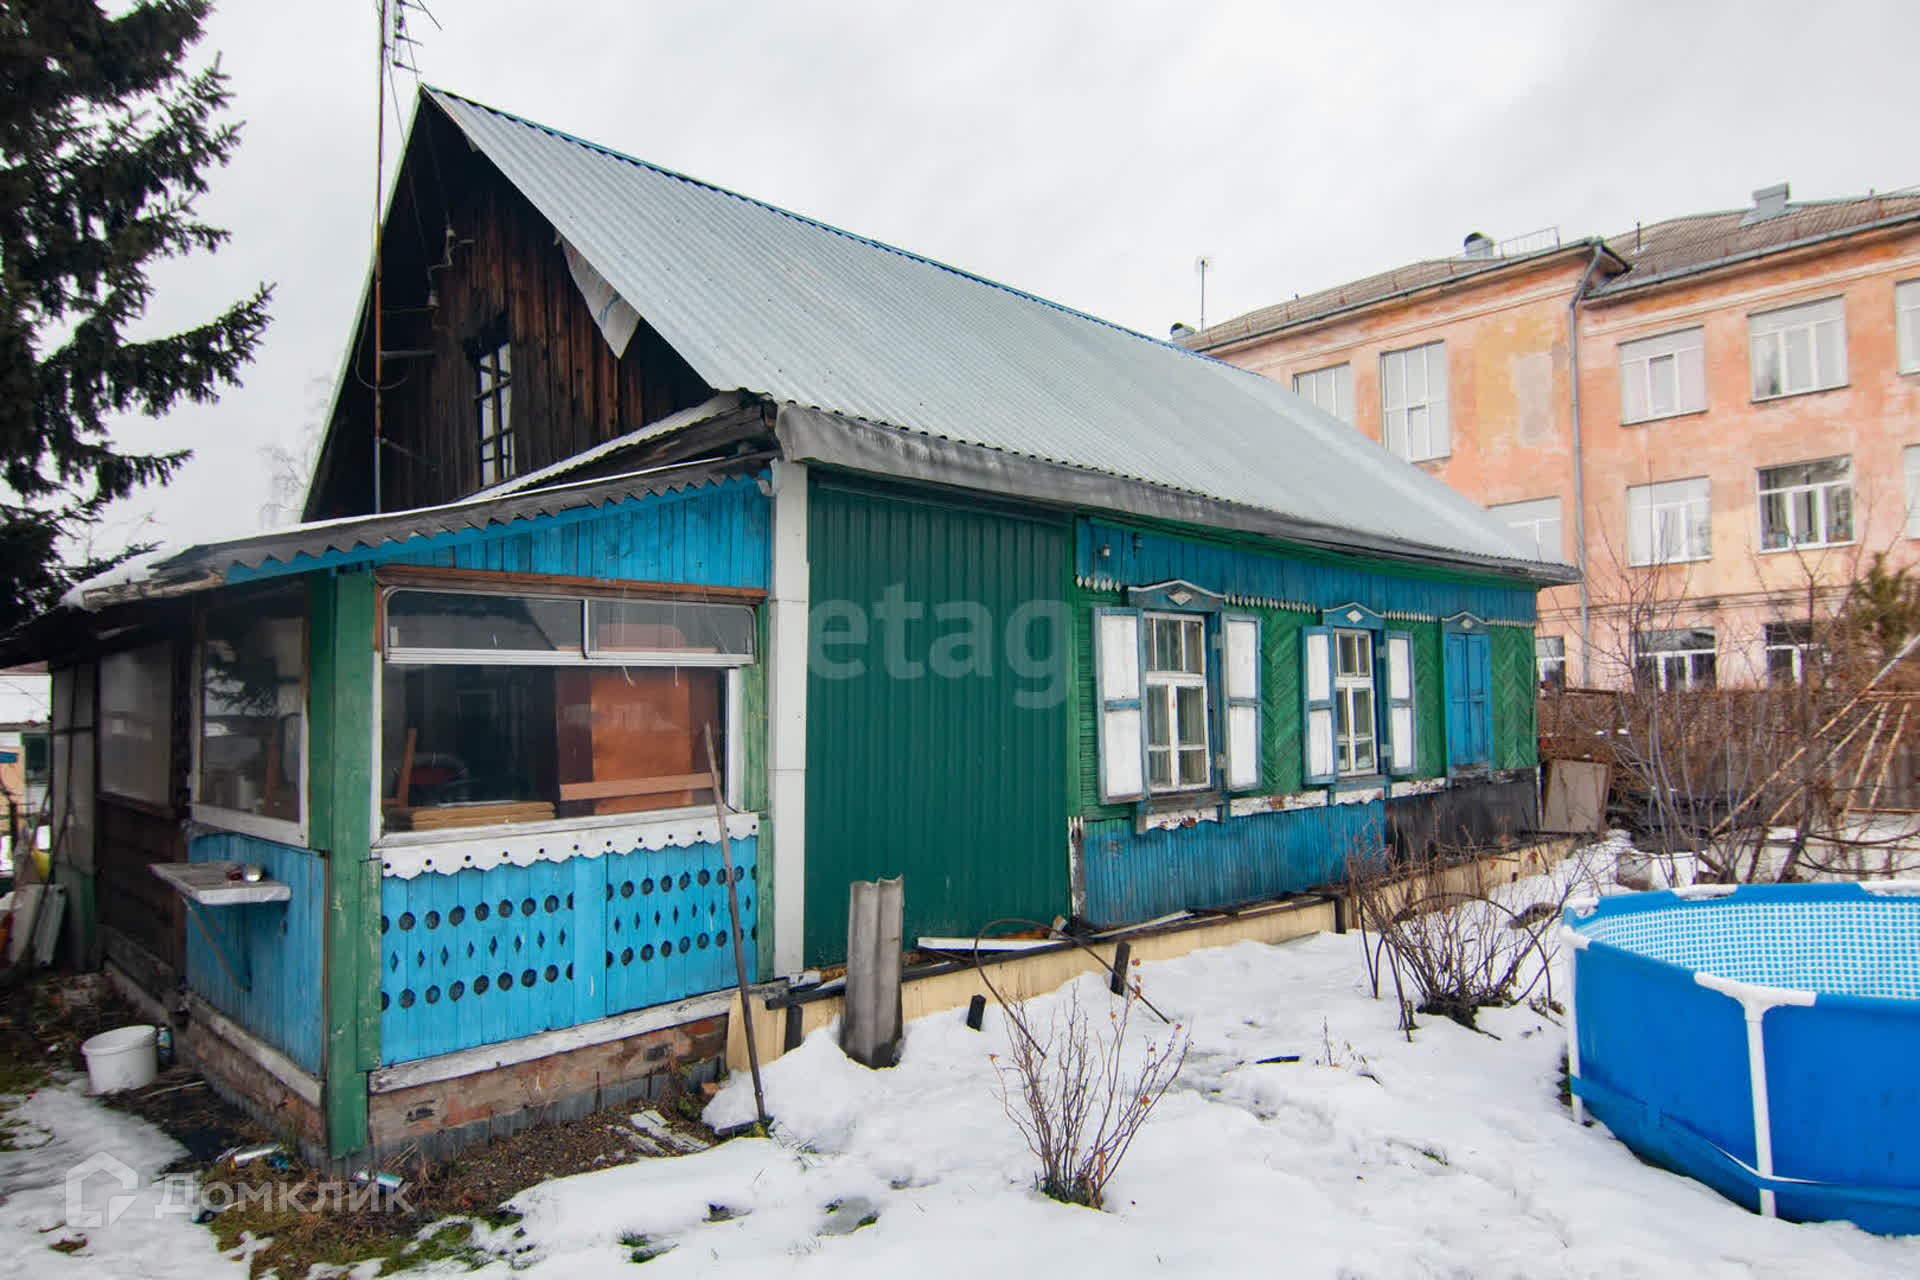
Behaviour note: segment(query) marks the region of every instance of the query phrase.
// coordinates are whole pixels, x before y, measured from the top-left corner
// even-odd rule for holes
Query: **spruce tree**
[[[210,8],[209,0],[148,0],[110,18],[97,0],[7,0],[0,4],[0,633],[51,607],[71,581],[113,563],[75,551],[110,503],[172,476],[188,457],[187,450],[146,454],[117,449],[109,431],[116,417],[134,412],[158,418],[182,400],[210,402],[223,386],[234,385],[268,322],[266,285],[204,322],[168,337],[129,337],[153,296],[147,270],[157,261],[218,249],[228,233],[199,221],[193,208],[210,168],[226,164],[238,141],[238,124],[222,120],[231,95],[217,59],[197,71],[186,64]]]

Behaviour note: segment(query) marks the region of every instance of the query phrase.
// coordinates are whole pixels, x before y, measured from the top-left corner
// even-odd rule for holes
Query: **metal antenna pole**
[[[383,368],[381,226],[384,167],[384,125],[388,52],[389,0],[380,0],[378,54],[376,69],[377,104],[376,147],[376,174],[372,228],[372,397],[372,512],[377,515],[382,509],[382,390]]]

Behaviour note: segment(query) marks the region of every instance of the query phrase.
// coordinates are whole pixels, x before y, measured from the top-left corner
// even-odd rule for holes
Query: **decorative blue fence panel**
[[[1345,804],[1250,815],[1135,833],[1131,818],[1087,822],[1083,850],[1088,919],[1101,926],[1140,922],[1180,910],[1226,906],[1336,882],[1344,876],[1348,855],[1376,851],[1385,841],[1385,804],[1379,801]]]
[[[197,836],[189,845],[189,861],[229,860],[261,866],[266,877],[289,885],[291,898],[283,902],[211,907],[187,905],[195,915],[186,928],[188,986],[234,1022],[282,1052],[305,1071],[319,1074],[323,1036],[323,1003],[319,998],[323,960],[322,926],[325,912],[325,862],[311,851],[236,833]]]
[[[643,850],[604,858],[606,881],[606,1012],[615,1013],[726,986],[736,979],[723,864],[717,844],[705,844],[656,852]],[[755,840],[749,837],[731,843],[744,930],[751,950],[758,935],[753,931]]]
[[[726,987],[733,980],[732,941],[718,844],[704,843],[684,847],[480,869],[382,880],[381,1057],[391,1064],[525,1036]],[[755,839],[749,836],[731,842],[741,893],[742,926],[752,943],[755,933]]]
[[[1193,541],[1082,519],[1076,526],[1075,573],[1082,579],[1140,587],[1174,579],[1184,579],[1209,591],[1324,608],[1355,602],[1381,613],[1415,614],[1433,619],[1470,611],[1483,619],[1532,623],[1536,617],[1536,593],[1529,585],[1505,586],[1446,578],[1434,569],[1424,574],[1412,569],[1404,576],[1252,550]]]

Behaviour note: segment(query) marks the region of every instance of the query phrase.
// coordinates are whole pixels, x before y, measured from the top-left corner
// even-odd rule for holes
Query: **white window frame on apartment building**
[[[1382,440],[1388,450],[1406,461],[1420,461],[1447,457],[1450,453],[1446,346],[1443,340],[1381,354],[1381,376],[1383,428]]]
[[[1906,536],[1911,537],[1920,537],[1920,445],[1907,445],[1903,451],[1903,463],[1906,503]]]
[[[1565,688],[1565,670],[1566,666],[1565,637],[1560,635],[1535,635],[1537,685],[1543,689],[1559,690]]]
[[[1713,630],[1706,628],[1681,628],[1638,633],[1636,637],[1635,685],[1644,688],[1646,679],[1651,677],[1660,692],[1714,688],[1717,683],[1717,638]]]
[[[1554,497],[1491,505],[1486,511],[1517,531],[1525,545],[1531,548],[1532,558],[1557,563],[1562,560],[1563,536],[1563,520],[1561,498]]]
[[[1765,622],[1763,629],[1763,638],[1765,665],[1769,683],[1798,685],[1804,681],[1810,666],[1816,663],[1824,665],[1827,660],[1827,648],[1815,641],[1813,624],[1805,618],[1797,620],[1780,620]]]
[[[1750,367],[1753,401],[1762,401],[1842,387],[1848,382],[1844,298],[1834,297],[1749,315]]]
[[[1711,520],[1710,487],[1707,477],[1695,477],[1628,487],[1628,556],[1630,565],[1642,566],[1710,560],[1711,556]]]
[[[1703,411],[1708,407],[1704,367],[1704,328],[1697,326],[1619,344],[1622,423],[1637,423]]]
[[[1801,463],[1759,468],[1757,472],[1760,547],[1763,552],[1848,545],[1854,541],[1853,474],[1849,455]]]
[[[1294,374],[1292,384],[1294,392],[1317,407],[1351,426],[1355,423],[1352,383],[1352,368],[1349,362],[1341,363]]]
[[[1901,373],[1920,373],[1920,279],[1899,282],[1895,287],[1895,300],[1898,364]]]

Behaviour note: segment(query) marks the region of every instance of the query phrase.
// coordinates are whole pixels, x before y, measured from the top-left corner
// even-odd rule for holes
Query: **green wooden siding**
[[[1521,627],[1501,626],[1489,628],[1494,768],[1503,769],[1531,767],[1537,764],[1537,681],[1533,631]]]
[[[808,684],[805,956],[810,964],[844,959],[848,882],[904,875],[907,936],[971,933],[997,916],[1049,919],[1069,906],[1066,824],[1068,763],[1068,525],[816,483],[810,496],[809,551],[815,648]],[[989,654],[966,654],[966,674],[951,674],[958,649],[935,647],[966,629],[962,614],[989,621]],[[928,660],[945,652],[950,674],[937,674]],[[888,600],[906,606],[899,616],[886,618]],[[1021,624],[1014,649],[1009,657],[1008,628]]]
[[[1445,706],[1441,625],[1436,623],[1398,623],[1412,634],[1414,643],[1414,660],[1417,748],[1415,777],[1425,778],[1442,777],[1447,774],[1445,724]]]
[[[317,986],[325,1001],[323,1096],[330,1153],[343,1157],[367,1146],[367,1071],[379,1063],[379,934],[380,864],[370,857],[372,698],[375,588],[370,572],[314,574],[310,579],[310,773],[309,844],[326,858],[325,976]]]

